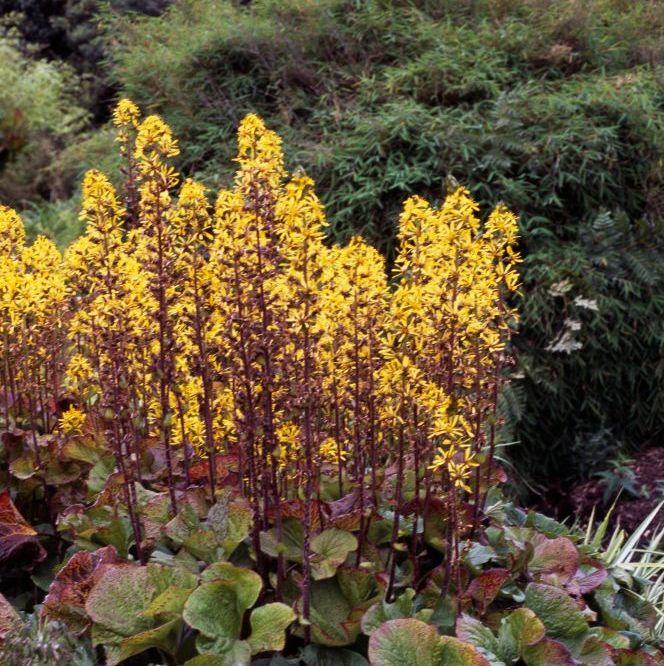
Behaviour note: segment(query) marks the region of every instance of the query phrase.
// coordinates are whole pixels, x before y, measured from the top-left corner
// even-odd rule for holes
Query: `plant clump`
[[[439,208],[416,196],[405,201],[399,224],[397,256],[389,279],[381,255],[358,236],[342,247],[325,244],[326,215],[309,176],[286,172],[280,138],[252,113],[239,126],[234,186],[218,193],[213,207],[202,184],[181,179],[171,162],[180,149],[166,122],[123,99],[112,115],[123,160],[120,189],[98,170],[85,174],[81,215],[87,231],[63,253],[43,237],[26,246],[21,220],[11,208],[0,208],[0,294],[4,307],[0,324],[2,451],[8,470],[0,523],[0,552],[17,586],[30,570],[34,584],[48,593],[39,612],[40,622],[59,622],[103,652],[110,665],[146,652],[178,664],[248,664],[280,652],[282,663],[316,663],[345,658],[376,664],[496,664],[522,659],[527,665],[656,663],[656,649],[643,641],[656,622],[653,605],[637,596],[649,583],[617,577],[573,532],[537,514],[524,514],[500,498],[498,399],[510,361],[510,338],[517,316],[508,299],[518,288],[517,217],[501,205],[481,221],[477,205],[463,186],[453,189]],[[40,528],[30,528],[17,506]]]

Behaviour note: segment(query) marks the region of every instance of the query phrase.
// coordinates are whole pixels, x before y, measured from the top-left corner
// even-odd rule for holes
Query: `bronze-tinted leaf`
[[[18,613],[7,599],[0,593],[0,645],[8,634],[20,627],[22,622]]]
[[[117,562],[117,550],[112,546],[106,546],[93,552],[85,551],[78,551],[57,574],[49,589],[42,608],[42,616],[61,621],[68,625],[72,630],[81,633],[86,629],[90,622],[84,607],[90,591],[97,580],[102,564]]]
[[[465,595],[471,598],[478,602],[483,613],[499,593],[500,589],[510,576],[510,572],[506,569],[500,568],[494,568],[484,571],[471,581]]]
[[[603,563],[598,560],[588,558],[582,562],[574,577],[566,586],[569,592],[577,596],[585,595],[601,586],[608,575],[606,568]]]
[[[46,557],[46,552],[39,542],[36,531],[28,524],[13,504],[8,491],[3,491],[0,495],[0,569],[10,568],[14,566],[19,566],[23,568],[29,568]]]
[[[527,666],[574,666],[579,662],[576,662],[568,648],[561,642],[547,638],[545,638],[532,646],[527,647],[524,651],[523,660]]]
[[[618,666],[661,666],[661,662],[657,660],[642,650],[637,650],[621,649],[617,651],[617,658],[615,662]]]
[[[580,557],[576,547],[572,541],[565,537],[549,539],[539,535],[535,540],[533,556],[528,566],[529,572],[537,577],[543,582],[551,584],[564,584],[570,581],[579,568]]]

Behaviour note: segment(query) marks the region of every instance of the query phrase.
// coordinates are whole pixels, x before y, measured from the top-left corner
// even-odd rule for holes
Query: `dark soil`
[[[612,525],[619,523],[629,534],[642,522],[658,503],[664,499],[664,447],[653,447],[634,455],[631,462],[627,465],[634,473],[635,478],[630,482],[639,494],[638,498],[624,491],[619,495],[612,517]],[[607,484],[602,478],[595,478],[572,488],[568,498],[572,512],[584,522],[589,516],[592,510],[596,506],[596,515],[600,517],[609,509],[616,497],[609,497],[607,504],[603,503]],[[646,539],[659,526],[664,522],[664,515],[661,515],[651,526],[645,535]]]

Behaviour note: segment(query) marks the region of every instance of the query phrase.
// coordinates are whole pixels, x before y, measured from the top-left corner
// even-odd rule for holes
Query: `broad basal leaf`
[[[121,641],[118,646],[118,660],[124,660],[154,647],[171,654],[175,654],[177,648],[181,622],[179,618],[175,618],[152,629],[147,630],[134,635]]]
[[[472,580],[465,594],[478,602],[482,615],[491,603],[497,596],[501,588],[510,577],[510,573],[507,569],[499,568],[493,568],[482,572]]]
[[[104,644],[109,663],[113,664],[141,651],[154,647],[170,652],[174,646],[174,637],[179,631],[180,618],[166,612],[149,612],[154,601],[161,596],[163,604],[164,593],[171,588],[193,589],[196,583],[196,577],[179,569],[153,564],[141,566],[125,563],[102,565],[97,579],[87,599],[85,606],[87,613],[94,623],[92,633],[94,644]]]
[[[240,637],[245,613],[257,600],[262,584],[260,576],[251,570],[233,566],[226,562],[219,562],[206,569],[202,576],[203,583],[190,595],[185,604],[183,613],[184,621],[210,640],[201,643],[207,646],[204,651],[217,654],[231,650]]]
[[[549,635],[555,638],[574,638],[586,632],[589,628],[584,615],[574,600],[565,591],[549,585],[532,583],[526,589],[525,605],[533,611],[545,626]]]
[[[414,618],[424,622],[429,622],[433,614],[433,609],[424,608],[419,609],[414,605],[415,592],[412,588],[408,588],[392,603],[388,603],[383,599],[372,605],[364,614],[361,621],[362,632],[369,636],[384,623],[389,620],[408,618]]]
[[[483,624],[481,621],[466,614],[462,614],[457,621],[456,626],[456,634],[457,638],[476,647],[480,648],[494,655],[499,656],[499,643],[490,628]]]
[[[473,646],[456,638],[447,636],[443,636],[439,638],[441,646],[438,659],[437,666],[491,666],[490,662]]]
[[[498,634],[498,654],[507,662],[515,661],[524,654],[525,649],[539,642],[545,635],[546,631],[545,626],[532,610],[525,608],[518,608],[502,621]]]
[[[334,576],[338,567],[344,562],[349,553],[357,549],[358,543],[356,537],[349,532],[336,528],[331,528],[325,530],[314,537],[311,542],[311,564],[312,576],[316,581]]]
[[[523,655],[523,660],[527,666],[576,666],[576,662],[568,648],[563,643],[550,639],[546,638],[532,646],[525,648]]]
[[[637,650],[618,649],[615,662],[617,666],[661,666],[661,661],[659,661],[642,650],[636,651]]]
[[[304,536],[304,529],[302,523],[298,521],[290,519],[291,520],[284,520],[281,530],[281,535],[278,535],[276,527],[260,534],[260,548],[266,554],[276,558],[281,552],[286,560],[301,563],[302,559]]]
[[[64,567],[60,570],[51,584],[41,610],[42,616],[46,618],[63,622],[73,631],[79,633],[85,630],[91,624],[84,607],[88,596],[100,573],[102,565],[115,562],[117,558],[117,550],[112,546],[107,546],[94,551],[80,551],[74,554]]]
[[[28,524],[13,504],[8,491],[2,491],[0,495],[0,570],[6,571],[14,567],[29,568],[46,557],[46,552],[39,542],[36,531]]]
[[[332,578],[319,581],[314,581],[311,586],[311,630],[313,642],[332,647],[340,647],[352,644],[356,639],[360,629],[360,620],[365,608],[355,608],[344,595],[336,579]],[[301,613],[301,601],[299,610]]]
[[[561,585],[569,582],[578,571],[580,560],[578,550],[572,541],[565,537],[550,539],[540,536],[535,542],[533,556],[528,565],[529,572],[543,582],[555,585]]]
[[[600,639],[596,636],[589,636],[584,642],[579,652],[576,656],[578,660],[585,666],[614,666],[614,657],[616,652],[615,648]]]
[[[218,562],[211,565],[201,573],[201,580],[205,582],[222,581],[230,585],[235,589],[239,603],[245,611],[254,605],[259,595],[262,584],[260,577],[257,573],[247,568],[235,566],[227,562]]]
[[[252,611],[250,620],[251,624],[251,634],[248,640],[253,655],[261,652],[276,651],[283,649],[286,637],[285,632],[288,627],[296,618],[294,611],[283,603],[275,602],[257,608]]]
[[[368,655],[371,666],[433,666],[442,665],[441,656],[441,638],[434,627],[418,620],[412,619],[397,619],[386,622],[373,632],[369,641]]]
[[[252,523],[253,513],[248,501],[244,498],[227,495],[222,495],[209,510],[205,523],[212,531],[224,552],[224,557],[228,558],[239,544],[249,535]]]

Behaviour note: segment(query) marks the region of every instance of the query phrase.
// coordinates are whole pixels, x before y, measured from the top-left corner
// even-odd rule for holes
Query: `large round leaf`
[[[290,607],[282,603],[274,602],[254,609],[251,614],[251,634],[248,640],[253,655],[262,652],[282,650],[285,644],[285,632],[288,627],[295,619],[296,615]]]
[[[444,636],[440,638],[441,649],[439,653],[439,661],[435,662],[440,666],[492,666],[489,662],[475,647],[456,638],[447,636]]]
[[[349,532],[336,528],[329,528],[312,538],[311,547],[312,554],[311,558],[312,576],[316,581],[334,576],[338,567],[345,561],[349,553],[357,549],[358,543],[356,537]]]
[[[519,608],[512,612],[501,624],[498,635],[498,653],[505,661],[512,662],[522,656],[526,648],[535,644],[544,638],[546,631],[545,626],[532,610],[525,608]]]
[[[247,568],[235,566],[228,562],[218,562],[211,565],[201,573],[201,580],[205,582],[222,581],[234,587],[238,598],[238,602],[242,608],[242,612],[252,607],[256,602],[262,586],[262,582],[260,576],[252,570]]]
[[[565,591],[549,585],[532,583],[526,589],[525,605],[533,611],[544,624],[549,635],[555,638],[574,638],[586,632],[589,628],[586,619],[574,600]]]
[[[578,663],[573,657],[569,650],[563,643],[551,639],[545,638],[534,645],[526,648],[523,655],[523,660],[527,666],[574,666]]]
[[[580,560],[578,550],[572,541],[565,537],[550,539],[539,537],[536,541],[533,556],[528,566],[529,572],[543,581],[554,584],[564,584],[570,581],[579,568]]]
[[[369,643],[369,659],[372,666],[435,666],[440,664],[441,650],[441,640],[435,628],[416,619],[398,619],[386,622],[372,633]]]
[[[188,625],[212,639],[220,638],[228,641],[228,646],[233,641],[240,638],[244,609],[238,608],[238,597],[236,589],[233,585],[223,581],[216,581],[202,584],[189,596],[184,608],[183,616]]]
[[[96,583],[92,589],[85,604],[86,611],[95,624],[123,637],[128,637],[152,628],[153,624],[151,619],[142,617],[142,613],[149,605],[156,592],[150,581],[148,567],[125,564],[105,564]]]

